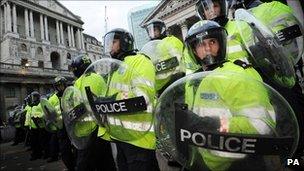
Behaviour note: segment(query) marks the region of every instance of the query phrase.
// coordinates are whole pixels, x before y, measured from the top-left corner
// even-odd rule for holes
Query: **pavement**
[[[9,170],[18,171],[60,171],[67,170],[65,166],[61,160],[55,161],[57,162],[47,163],[46,160],[40,159],[38,159],[33,161],[29,161],[30,157],[31,151],[26,151],[27,147],[24,146],[24,143],[19,143],[19,144],[15,146],[11,146],[12,142],[9,142],[5,143],[1,143],[0,146],[0,170],[11,171]]]

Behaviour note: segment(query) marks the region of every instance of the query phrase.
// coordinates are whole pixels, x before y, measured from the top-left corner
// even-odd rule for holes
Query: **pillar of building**
[[[64,45],[65,44],[64,41],[63,29],[63,25],[61,21],[59,27],[60,25],[60,32],[61,44]]]
[[[70,25],[67,26],[68,40],[68,45],[70,48],[71,44],[71,36]]]
[[[40,14],[40,30],[41,36],[41,40],[45,40],[44,31],[43,17],[43,14]]]
[[[72,47],[75,47],[75,42],[74,29],[72,25],[71,28],[71,35]]]
[[[77,28],[77,43],[76,41],[77,44],[76,45],[78,49],[81,49],[81,41],[80,34],[80,30],[81,29]]]
[[[29,14],[30,20],[30,34],[31,32],[30,37],[34,38],[35,37],[34,32],[34,27],[33,16],[33,12],[31,9]]]
[[[49,41],[48,27],[48,23],[47,16],[44,16],[44,20],[45,32],[45,40],[48,41]]]
[[[24,9],[24,13],[25,25],[25,33],[26,37],[30,37],[29,32],[29,20],[28,16],[29,18],[28,13],[28,9]]]
[[[59,26],[59,22],[60,21],[56,20],[56,30],[57,40],[57,44],[60,44],[61,40],[60,42],[60,35]]]
[[[13,32],[17,34],[17,19],[16,10],[16,6],[17,5],[13,4]]]
[[[180,26],[182,34],[183,39],[184,41],[187,35],[188,29],[187,25],[187,21],[185,20],[181,20],[183,21],[178,22],[179,27]]]
[[[3,15],[4,23],[4,33],[8,32],[7,31],[7,16],[6,18],[7,14],[7,7],[5,3],[4,5],[4,17]],[[1,29],[1,31],[2,31],[2,30]]]
[[[11,8],[9,3],[7,3],[7,7],[6,10],[7,8],[6,16],[7,26],[7,30],[8,32],[12,32],[12,28],[11,15]]]

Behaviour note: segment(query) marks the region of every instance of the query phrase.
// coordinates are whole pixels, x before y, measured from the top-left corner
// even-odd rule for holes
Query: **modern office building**
[[[135,41],[135,47],[140,50],[143,46],[143,45],[149,41],[149,39],[148,34],[147,34],[145,29],[143,29],[140,25],[141,23],[150,12],[154,9],[158,2],[153,2],[147,5],[144,5],[134,8],[130,11],[129,10],[128,19],[129,31],[133,34]]]

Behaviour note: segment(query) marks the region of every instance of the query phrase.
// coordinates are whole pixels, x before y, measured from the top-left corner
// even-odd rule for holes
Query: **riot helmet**
[[[57,92],[58,94],[62,95],[63,92],[67,86],[67,80],[66,78],[61,76],[57,76],[54,81],[54,85],[53,83],[54,88]]]
[[[74,58],[69,66],[69,71],[70,69],[73,73],[75,77],[79,78],[84,72],[87,68],[92,62],[88,56],[83,54],[81,55],[80,55]]]
[[[198,22],[191,27],[188,32],[185,42],[188,49],[189,54],[196,62],[202,66],[203,70],[213,70],[223,62],[225,61],[226,51],[226,44],[227,34],[226,30],[217,23],[213,21],[204,20]]]
[[[40,100],[40,96],[39,92],[35,91],[34,91],[30,94],[31,102],[31,107],[36,106],[39,104]]]
[[[131,33],[130,33],[126,30],[121,28],[117,28],[115,29],[114,29],[105,34],[104,39],[104,52],[105,54],[110,56],[115,59],[122,60],[123,60],[123,58],[129,54],[135,53],[134,52],[134,39]]]
[[[221,25],[221,26],[225,26],[228,21],[228,4],[227,0],[198,0],[196,4],[196,9],[197,13],[202,20],[211,20],[215,21]]]
[[[144,27],[145,28],[150,39],[151,40],[162,39],[166,37],[166,26],[164,22],[162,20],[158,19],[154,19],[147,23]]]

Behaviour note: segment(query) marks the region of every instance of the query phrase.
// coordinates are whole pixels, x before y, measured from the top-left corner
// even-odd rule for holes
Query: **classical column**
[[[77,48],[80,49],[81,49],[81,41],[80,34],[80,30],[81,29],[77,28]]]
[[[70,25],[67,26],[68,38],[68,45],[70,48],[71,44],[71,36]]]
[[[13,4],[13,32],[16,33],[17,33],[17,19],[16,10],[16,6],[17,5]]]
[[[63,25],[61,21],[60,23],[60,30],[61,40],[61,44],[64,45],[65,43],[64,42],[63,29]]]
[[[44,29],[43,18],[43,14],[40,14],[40,30],[41,36],[41,40],[45,40],[44,33]]]
[[[81,31],[81,42],[82,48],[80,48],[84,50],[85,49],[84,44],[84,40],[83,31]]]
[[[11,23],[12,25],[11,20],[11,10],[10,5],[11,4],[7,3],[7,10],[6,15],[7,13],[6,17],[7,21],[7,31],[11,32],[12,31],[12,27]]]
[[[56,26],[57,40],[57,44],[60,44],[60,39],[59,26],[59,22],[60,21],[56,20]]]
[[[4,23],[4,33],[8,32],[7,31],[7,16],[6,18],[7,14],[7,7],[5,3],[4,5],[4,17],[3,15]],[[1,31],[2,31],[2,30],[1,29]]]
[[[34,33],[34,29],[33,16],[33,12],[31,9],[29,14],[30,20],[30,25],[31,35],[30,35],[33,39],[35,37]]]
[[[74,30],[72,25],[71,28],[71,35],[72,47],[75,47],[75,43]]]
[[[183,21],[178,22],[179,27],[180,26],[182,34],[183,39],[184,41],[187,35],[188,30],[187,25],[187,24],[186,20],[181,20]]]
[[[29,37],[29,24],[28,13],[28,9],[25,9],[24,11],[25,25],[25,31],[26,37]]]
[[[49,41],[48,29],[48,25],[47,16],[44,16],[44,20],[45,32],[45,40],[48,41]]]

